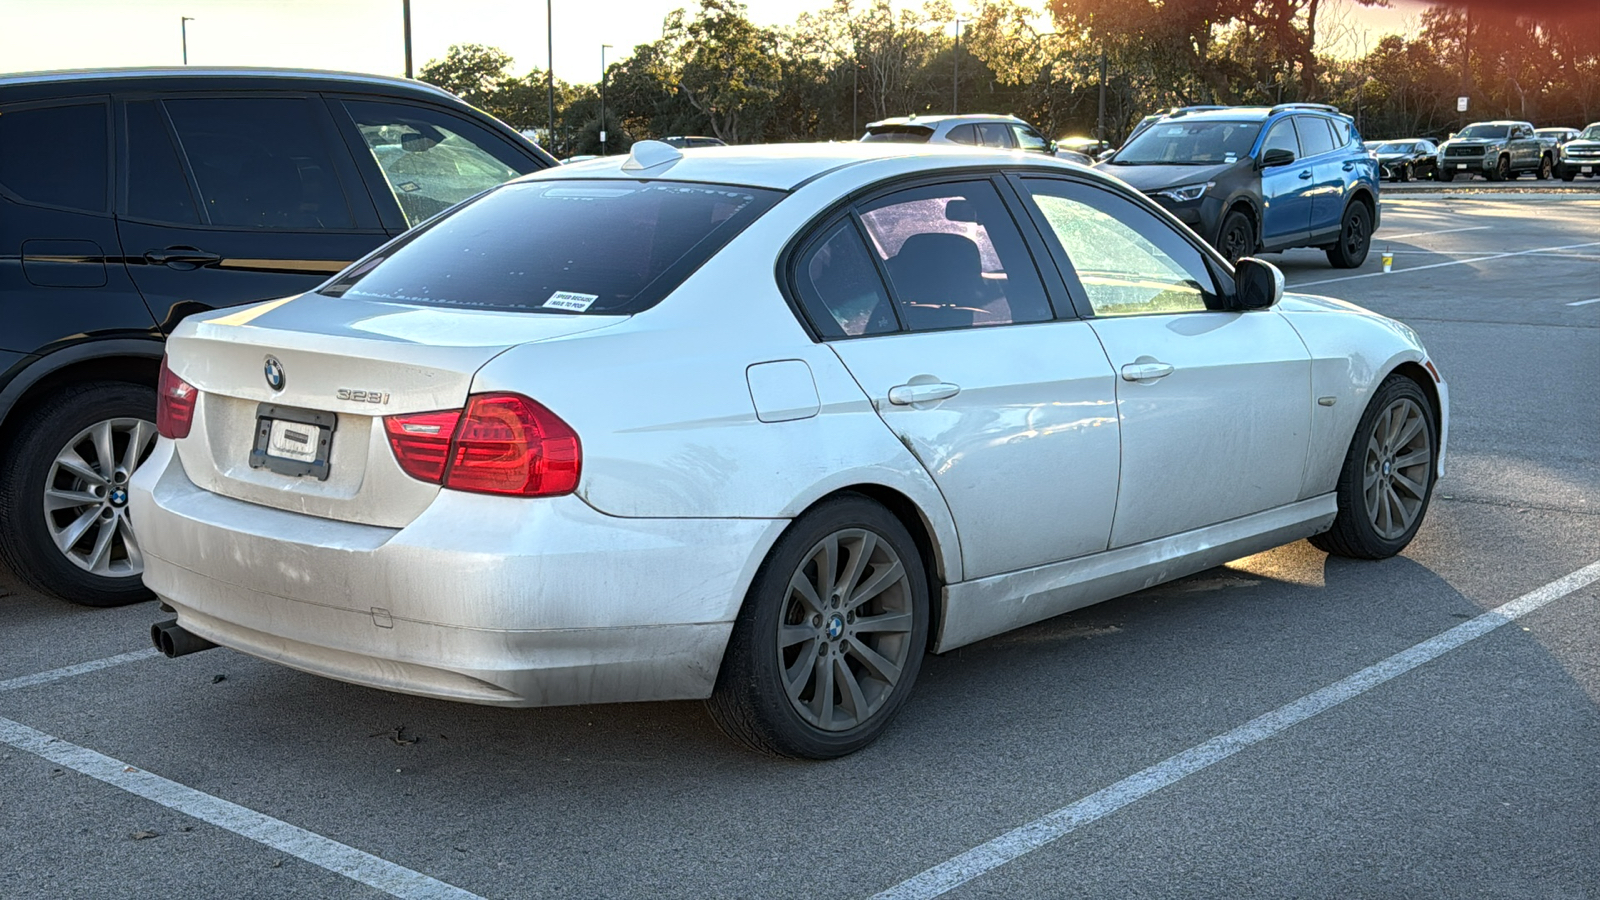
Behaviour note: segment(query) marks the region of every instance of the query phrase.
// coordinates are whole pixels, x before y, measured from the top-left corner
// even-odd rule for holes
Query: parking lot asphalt
[[[1600,554],[1600,419],[1593,398],[1600,352],[1599,196],[1406,193],[1388,193],[1372,256],[1358,271],[1331,270],[1317,250],[1272,254],[1294,289],[1347,299],[1407,322],[1421,334],[1452,388],[1449,464],[1424,527],[1403,556],[1373,564],[1330,558],[1301,542],[929,659],[910,703],[880,743],[830,764],[775,761],[735,749],[695,702],[509,711],[412,698],[326,681],[221,649],[169,661],[143,653],[156,604],[85,610],[33,595],[0,571],[0,878],[1,898],[173,897],[916,897],[1600,897]],[[1520,597],[1528,611],[1514,618],[1481,616]],[[103,668],[39,675],[107,659]]]

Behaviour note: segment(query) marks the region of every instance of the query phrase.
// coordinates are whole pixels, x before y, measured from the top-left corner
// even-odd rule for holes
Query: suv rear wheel
[[[120,382],[98,382],[79,385],[53,395],[14,429],[12,447],[0,472],[0,535],[0,557],[26,584],[82,606],[110,607],[147,599],[150,595],[141,580],[143,561],[127,512],[128,480],[149,455],[158,434],[154,423],[155,393],[150,387]]]
[[[1371,215],[1364,204],[1358,200],[1348,204],[1343,217],[1338,242],[1326,247],[1327,257],[1331,265],[1337,268],[1354,268],[1360,266],[1366,258],[1370,249]]]

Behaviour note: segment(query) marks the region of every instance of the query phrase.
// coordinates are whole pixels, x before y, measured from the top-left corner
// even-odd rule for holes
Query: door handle
[[[942,383],[903,384],[891,388],[888,393],[888,399],[891,404],[905,406],[920,403],[940,401],[956,396],[960,390],[959,385]]]
[[[221,259],[221,255],[203,251],[190,247],[172,247],[162,250],[150,250],[143,253],[143,258],[151,264],[160,265],[186,264],[196,266],[200,266],[218,263]]]
[[[1174,371],[1174,365],[1158,362],[1125,364],[1120,370],[1123,380],[1135,382],[1139,381],[1159,379],[1165,377]]]
[[[1305,170],[1300,173],[1298,177],[1302,180],[1308,180],[1312,178],[1312,174],[1311,170]]]

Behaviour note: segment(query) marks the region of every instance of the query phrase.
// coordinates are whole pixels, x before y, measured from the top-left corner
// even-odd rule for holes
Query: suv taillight
[[[171,439],[181,439],[188,436],[191,429],[198,390],[174,374],[170,369],[167,359],[163,356],[158,385],[157,426],[159,435]]]
[[[550,496],[573,492],[581,471],[581,445],[575,432],[560,418],[534,400],[512,393],[473,394],[463,411],[450,410],[388,416],[383,419],[389,443],[402,470],[413,477],[454,490],[521,496]]]

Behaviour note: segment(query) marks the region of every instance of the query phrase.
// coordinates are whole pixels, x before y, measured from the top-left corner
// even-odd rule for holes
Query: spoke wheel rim
[[[1224,247],[1223,252],[1226,259],[1231,263],[1235,263],[1246,254],[1247,234],[1247,226],[1240,224],[1235,224],[1224,237],[1223,243]]]
[[[111,579],[142,575],[143,559],[127,511],[128,481],[149,456],[158,433],[154,422],[132,417],[103,420],[85,428],[63,446],[52,461],[45,480],[42,503],[46,528],[56,549],[71,563],[90,574]]]
[[[775,648],[782,686],[793,710],[811,726],[827,732],[843,732],[860,727],[881,711],[893,695],[911,657],[914,610],[910,580],[900,556],[886,540],[871,531],[857,528],[839,530],[823,538],[806,553],[791,577],[780,612]]]
[[[1390,404],[1376,419],[1367,445],[1363,470],[1363,497],[1369,522],[1380,537],[1386,540],[1399,540],[1417,523],[1426,501],[1430,482],[1432,461],[1431,434],[1424,410],[1411,398],[1401,398]]]
[[[1366,236],[1364,222],[1360,215],[1352,212],[1350,217],[1346,247],[1348,254],[1352,257],[1359,255],[1365,245]]]

